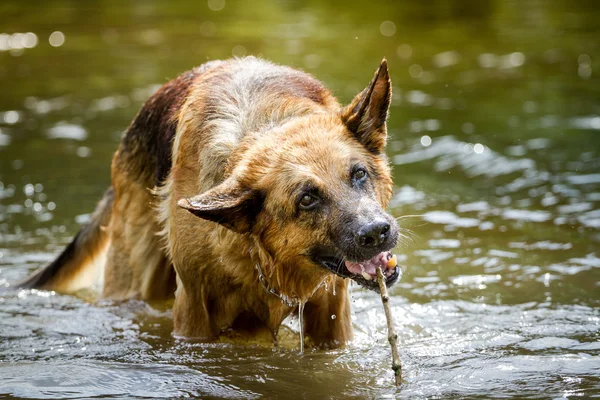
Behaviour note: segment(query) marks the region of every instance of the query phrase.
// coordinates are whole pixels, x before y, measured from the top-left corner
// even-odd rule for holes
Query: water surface
[[[400,390],[393,389],[384,315],[376,294],[352,287],[355,340],[346,350],[298,352],[297,321],[288,320],[283,347],[275,348],[228,341],[210,344],[188,343],[173,339],[170,309],[135,301],[116,304],[94,299],[91,293],[69,296],[37,290],[0,294],[0,396],[9,398],[122,397],[285,398],[580,397],[600,396],[600,79],[600,3],[585,1],[455,1],[321,2],[212,0],[207,2],[179,1],[1,2],[0,20],[0,285],[7,286],[52,259],[76,232],[109,184],[109,163],[121,135],[145,99],[162,83],[209,59],[252,54],[309,71],[327,84],[344,103],[367,84],[382,57],[388,58],[394,89],[388,152],[393,165],[396,189],[391,207],[408,237],[396,250],[405,269],[402,281],[392,289],[392,305],[400,340],[406,383]]]

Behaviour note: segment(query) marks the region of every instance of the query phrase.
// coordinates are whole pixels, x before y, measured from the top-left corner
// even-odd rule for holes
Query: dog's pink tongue
[[[379,254],[369,260],[358,262],[345,261],[345,265],[348,270],[349,271],[354,274],[363,276],[367,280],[376,279],[376,270],[379,265],[384,273],[391,273],[397,264],[391,263],[394,265],[388,265],[390,260],[392,259],[392,254],[388,251]]]

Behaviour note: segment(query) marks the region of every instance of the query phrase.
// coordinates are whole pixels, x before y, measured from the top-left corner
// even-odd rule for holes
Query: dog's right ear
[[[178,201],[178,206],[184,208],[200,218],[218,223],[238,233],[247,233],[251,231],[255,221],[256,217],[262,208],[264,200],[264,195],[259,191],[244,187],[237,182],[234,178],[228,178],[224,182],[208,191],[191,198],[183,198]]]

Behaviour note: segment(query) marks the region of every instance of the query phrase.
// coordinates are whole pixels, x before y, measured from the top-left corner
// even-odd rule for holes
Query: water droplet
[[[422,76],[423,72],[423,68],[418,64],[414,64],[409,67],[409,73],[411,77],[415,78],[419,78]]]
[[[592,69],[590,64],[580,64],[578,68],[578,75],[583,79],[588,79],[591,77],[592,73]]]
[[[439,120],[435,119],[428,119],[424,121],[424,123],[425,129],[429,131],[436,131],[440,129],[440,124]]]
[[[237,45],[232,48],[232,55],[235,57],[242,57],[246,55],[247,53],[247,51],[245,47],[241,45]]]
[[[91,153],[91,149],[90,148],[85,146],[80,146],[82,147],[77,148],[76,152],[77,156],[84,158],[88,157]]]
[[[397,50],[397,54],[399,58],[404,59],[408,59],[411,57],[412,53],[412,48],[410,45],[406,44],[402,44],[398,46]]]
[[[380,31],[382,35],[387,36],[392,36],[395,34],[396,30],[396,25],[391,21],[385,21],[381,23],[380,27]]]
[[[200,24],[200,25],[199,29],[201,34],[204,36],[210,37],[215,35],[216,31],[216,24],[211,21],[205,21]]]
[[[591,57],[587,54],[583,53],[585,54],[581,54],[578,58],[578,63],[581,64],[585,64],[590,65],[591,63]]]
[[[511,66],[516,67],[523,65],[525,62],[525,56],[523,53],[519,52],[514,52],[509,55],[509,62]]]
[[[487,53],[483,53],[478,56],[478,61],[479,65],[483,68],[493,68],[497,66],[498,64],[498,60],[496,55],[495,54]]]
[[[482,154],[485,150],[485,146],[479,143],[476,143],[473,147],[473,149],[474,153],[478,154]]]
[[[423,122],[419,120],[415,120],[410,122],[409,128],[411,132],[421,132],[423,129]]]
[[[215,11],[219,11],[223,9],[225,6],[225,0],[208,0],[208,6],[211,10]]]
[[[49,42],[51,46],[55,47],[59,47],[63,45],[65,41],[65,36],[62,32],[58,31],[54,31],[49,37]]]
[[[16,123],[20,120],[20,116],[19,112],[12,110],[10,111],[5,112],[3,118],[5,123],[11,125]]]
[[[23,44],[23,38],[24,34],[20,33],[15,33],[10,36],[9,43],[9,47],[13,49],[21,49],[24,47]]]
[[[536,112],[538,107],[537,106],[536,102],[532,101],[525,101],[523,105],[523,111],[527,113],[532,113]]]
[[[5,33],[1,34],[0,35],[0,51],[5,51],[10,49],[9,42],[10,36],[7,34],[3,34]]]
[[[35,188],[33,184],[27,184],[26,186],[25,184],[23,191],[24,189],[24,194],[29,197],[33,195],[35,190]]]
[[[433,64],[438,68],[445,68],[457,64],[460,60],[460,56],[458,52],[452,50],[436,54],[433,58]]]
[[[35,47],[38,43],[38,39],[37,35],[31,32],[29,32],[24,34],[22,39],[22,43],[25,48],[31,48]]]

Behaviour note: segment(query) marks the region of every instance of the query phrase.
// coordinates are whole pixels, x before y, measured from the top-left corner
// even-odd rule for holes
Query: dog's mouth
[[[378,254],[371,259],[357,262],[346,260],[342,258],[331,256],[319,256],[315,257],[315,261],[335,274],[344,278],[350,278],[366,288],[379,292],[379,287],[377,281],[377,267],[381,267],[382,272],[386,279],[386,286],[390,287],[398,280],[400,273],[396,258],[390,251],[385,251]]]

